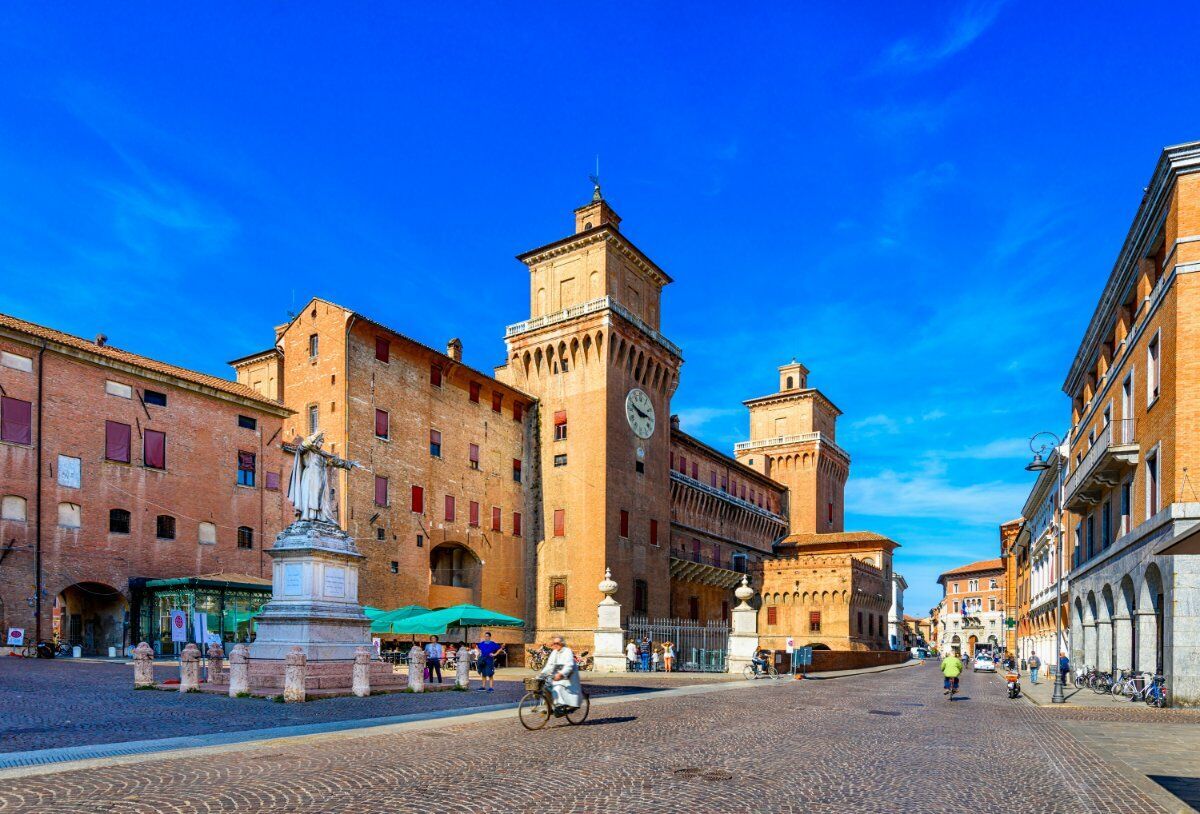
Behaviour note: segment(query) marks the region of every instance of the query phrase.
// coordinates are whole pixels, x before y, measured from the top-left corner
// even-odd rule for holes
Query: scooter
[[[1005,678],[1008,698],[1012,699],[1019,698],[1021,691],[1019,680],[1019,674],[1014,671],[1012,672],[1006,672]]]

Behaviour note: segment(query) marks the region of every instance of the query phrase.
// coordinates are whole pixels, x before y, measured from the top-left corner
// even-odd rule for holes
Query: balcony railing
[[[1115,486],[1124,472],[1137,463],[1138,447],[1134,435],[1134,419],[1122,419],[1115,422],[1110,422],[1101,431],[1100,435],[1067,479],[1065,489],[1067,508],[1075,509],[1096,503],[1104,489]]]
[[[647,334],[667,350],[677,356],[682,357],[681,349],[610,296],[606,296],[576,305],[555,313],[547,314],[507,326],[505,333],[506,339],[522,333],[546,327],[583,316],[607,310],[615,312]]]
[[[811,432],[735,443],[734,448],[735,454],[774,446],[815,441],[828,446],[849,460],[849,454],[830,439],[823,436],[822,432]]]

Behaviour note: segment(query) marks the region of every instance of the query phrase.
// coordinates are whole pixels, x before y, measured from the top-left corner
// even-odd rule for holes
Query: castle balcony
[[[1064,506],[1074,512],[1084,512],[1099,502],[1105,492],[1119,484],[1123,477],[1137,466],[1139,458],[1139,446],[1134,436],[1133,419],[1123,419],[1108,424],[1066,481]]]
[[[715,586],[732,590],[739,584],[744,576],[744,572],[724,567],[721,562],[705,556],[693,557],[682,557],[670,556],[670,578],[675,580]]]
[[[819,431],[735,443],[734,448],[735,456],[741,453],[774,447],[811,442],[818,442],[822,447],[827,447],[849,462],[850,458],[847,452],[830,439],[825,437]]]
[[[680,347],[666,338],[610,296],[605,296],[575,305],[558,312],[547,314],[507,326],[505,332],[506,340],[518,335],[546,328],[592,314],[608,311],[617,314],[649,336],[665,349],[677,357],[682,358],[682,352]]]

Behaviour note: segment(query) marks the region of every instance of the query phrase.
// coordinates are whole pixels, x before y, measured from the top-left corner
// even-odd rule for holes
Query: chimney
[[[105,346],[107,342],[108,338],[105,334],[101,333],[96,336],[95,340],[95,344],[101,347]]]
[[[463,346],[461,340],[457,338],[452,338],[447,344],[446,355],[455,361],[461,362]]]

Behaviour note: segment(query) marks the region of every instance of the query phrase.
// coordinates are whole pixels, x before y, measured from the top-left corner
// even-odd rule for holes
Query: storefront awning
[[[245,574],[227,573],[214,574],[164,579],[150,579],[143,584],[146,589],[156,590],[168,588],[215,589],[238,590],[270,593],[272,583],[270,579]]]

